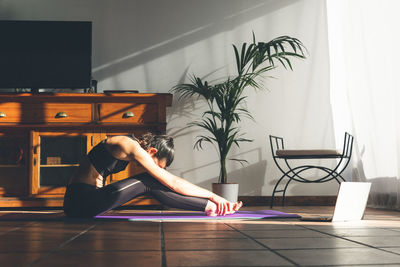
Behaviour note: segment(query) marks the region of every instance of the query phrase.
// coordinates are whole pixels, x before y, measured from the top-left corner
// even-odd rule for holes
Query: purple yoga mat
[[[208,216],[203,212],[153,212],[131,213],[124,215],[119,214],[115,215],[106,214],[97,216],[94,218],[101,219],[123,219],[132,221],[149,220],[212,220],[235,219],[253,219],[276,218],[300,218],[301,216],[294,214],[289,214],[273,210],[259,210],[257,211],[239,211],[234,214],[222,216],[218,216],[214,217]]]

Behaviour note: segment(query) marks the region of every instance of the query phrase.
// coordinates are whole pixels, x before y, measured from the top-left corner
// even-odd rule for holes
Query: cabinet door
[[[28,136],[21,133],[0,133],[0,196],[8,196],[17,197],[26,195],[27,191],[27,181],[28,175],[27,171],[28,145]]]
[[[65,192],[65,188],[74,172],[83,158],[93,145],[93,135],[88,133],[71,133],[37,132],[31,132],[32,153],[31,162],[32,170],[31,174],[30,193],[37,196],[62,196]]]

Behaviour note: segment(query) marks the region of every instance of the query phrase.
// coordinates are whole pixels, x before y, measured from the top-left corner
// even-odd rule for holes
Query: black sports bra
[[[105,178],[111,174],[119,172],[125,170],[130,161],[119,160],[114,157],[105,147],[104,142],[101,142],[91,149],[92,150],[88,153],[88,157],[94,167],[104,179],[103,185],[106,179]],[[139,140],[133,135],[127,135],[133,140]]]

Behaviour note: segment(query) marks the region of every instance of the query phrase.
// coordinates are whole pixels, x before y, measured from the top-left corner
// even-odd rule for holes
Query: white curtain
[[[400,209],[400,65],[400,30],[400,1],[394,0],[327,0],[327,7],[331,81],[331,100],[337,139],[341,138],[343,131],[350,129],[355,137],[355,141],[353,153],[353,171],[352,176],[354,181],[371,181],[372,185],[369,206]]]

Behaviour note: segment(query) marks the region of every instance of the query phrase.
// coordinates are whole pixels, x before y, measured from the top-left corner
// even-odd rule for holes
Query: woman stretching
[[[164,169],[171,164],[174,156],[173,138],[163,135],[155,135],[148,133],[137,139],[134,135],[128,136],[115,136],[104,140],[94,147],[82,161],[77,171],[73,176],[67,188],[64,198],[64,212],[69,217],[93,217],[114,208],[118,207],[136,197],[150,192],[159,202],[171,207],[189,210],[204,211],[210,216],[232,214],[241,208],[242,202],[233,203],[207,190],[193,184],[168,172]],[[108,175],[122,171],[132,161],[136,161],[143,166],[146,172],[105,186],[105,180]]]

